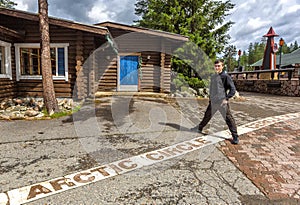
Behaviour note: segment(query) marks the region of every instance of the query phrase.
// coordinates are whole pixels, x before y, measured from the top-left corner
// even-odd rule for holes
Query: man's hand
[[[222,108],[223,107],[227,106],[228,102],[228,100],[224,99],[221,104]]]

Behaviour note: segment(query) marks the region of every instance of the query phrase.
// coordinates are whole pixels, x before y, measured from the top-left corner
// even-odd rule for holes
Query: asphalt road
[[[198,133],[193,133],[189,129],[197,124],[202,117],[208,103],[207,99],[161,98],[145,96],[109,96],[96,99],[83,107],[81,111],[72,116],[51,120],[25,121],[1,121],[0,146],[1,159],[0,172],[0,205],[5,204],[9,199],[13,205],[22,198],[24,204],[199,204],[249,204],[265,202],[269,199],[257,186],[220,151],[220,145],[225,146],[223,139],[211,140]],[[239,126],[269,117],[300,112],[300,98],[247,93],[240,93],[246,100],[238,101],[231,101],[231,108],[236,121]],[[227,128],[225,123],[221,116],[217,113],[206,130],[211,136]]]

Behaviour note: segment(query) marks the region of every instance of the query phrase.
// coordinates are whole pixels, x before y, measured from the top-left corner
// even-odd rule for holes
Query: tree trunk
[[[41,40],[40,38],[41,48],[41,65],[42,71],[43,89],[43,93],[44,103],[46,107],[48,114],[51,115],[55,112],[59,112],[58,104],[55,95],[54,86],[52,76],[51,60],[50,55],[50,42],[49,31],[48,10],[48,4],[47,0],[38,0],[39,8],[39,14],[40,30]]]

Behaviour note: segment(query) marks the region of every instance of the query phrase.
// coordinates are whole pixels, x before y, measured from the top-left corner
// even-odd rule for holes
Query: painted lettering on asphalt
[[[109,164],[96,167],[83,171],[47,181],[24,187],[11,190],[4,193],[0,193],[0,205],[17,205],[29,202],[78,187],[92,183],[115,176],[147,166],[186,154],[202,148],[209,145],[217,143],[231,136],[228,131],[221,131],[211,135],[203,136],[167,147],[117,161]],[[279,122],[300,117],[300,113],[293,113],[285,115],[270,117],[246,124],[237,128],[240,135],[249,132],[254,131]]]
[[[95,182],[131,171],[142,167],[151,165],[156,163],[162,161],[174,158],[187,153],[201,148],[213,142],[208,140],[203,137],[197,138],[157,150],[117,161],[109,164],[96,167],[83,171],[62,177],[13,190],[0,194],[0,205],[5,204],[16,205],[25,203],[68,190]]]

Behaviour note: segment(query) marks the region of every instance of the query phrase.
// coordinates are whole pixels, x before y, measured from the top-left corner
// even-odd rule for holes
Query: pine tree
[[[213,0],[168,0],[137,0],[135,11],[136,15],[143,17],[136,22],[138,26],[170,32],[187,36],[189,37],[191,41],[201,48],[210,58],[215,58],[216,54],[221,53],[230,38],[230,37],[227,33],[233,22],[225,22],[225,18],[228,14],[228,12],[235,6],[229,0],[225,2]]]
[[[227,71],[230,72],[234,71],[234,70],[237,66],[237,62],[234,57],[237,55],[237,51],[235,46],[231,45],[225,48],[224,57],[226,68]]]
[[[14,8],[14,6],[18,5],[12,1],[8,0],[0,0],[0,7],[10,8],[10,9]]]
[[[141,20],[136,21],[138,27],[139,26],[179,34],[189,37],[190,42],[177,50],[175,54],[178,58],[173,58],[173,65],[172,67],[175,71],[180,72],[189,77],[197,77],[200,79],[207,79],[210,73],[213,72],[213,65],[209,59],[215,59],[217,54],[220,54],[229,41],[230,37],[227,33],[233,22],[225,22],[225,18],[234,6],[229,0],[225,2],[214,0],[137,0],[135,11],[137,16],[141,16]]]
[[[250,65],[254,63],[255,63],[254,50],[253,44],[252,41],[249,45],[248,50],[248,64]]]
[[[243,51],[242,55],[240,57],[240,66],[244,67],[244,70],[249,70],[248,57],[247,53],[245,52],[247,51]]]
[[[294,46],[289,47],[284,41],[284,43],[282,47],[282,53],[285,54],[289,53],[293,51],[293,48]]]
[[[55,95],[54,86],[52,76],[51,64],[50,51],[50,40],[49,31],[48,10],[48,4],[47,0],[38,0],[39,12],[40,36],[41,34],[41,59],[42,73],[43,89],[43,93],[44,103],[46,108],[49,115],[53,114],[54,112],[58,112],[59,110],[58,104]]]
[[[261,43],[255,42],[254,45],[253,57],[253,61],[256,62],[264,57],[265,43]]]
[[[297,50],[299,47],[297,41],[295,41],[294,44],[293,51]]]

